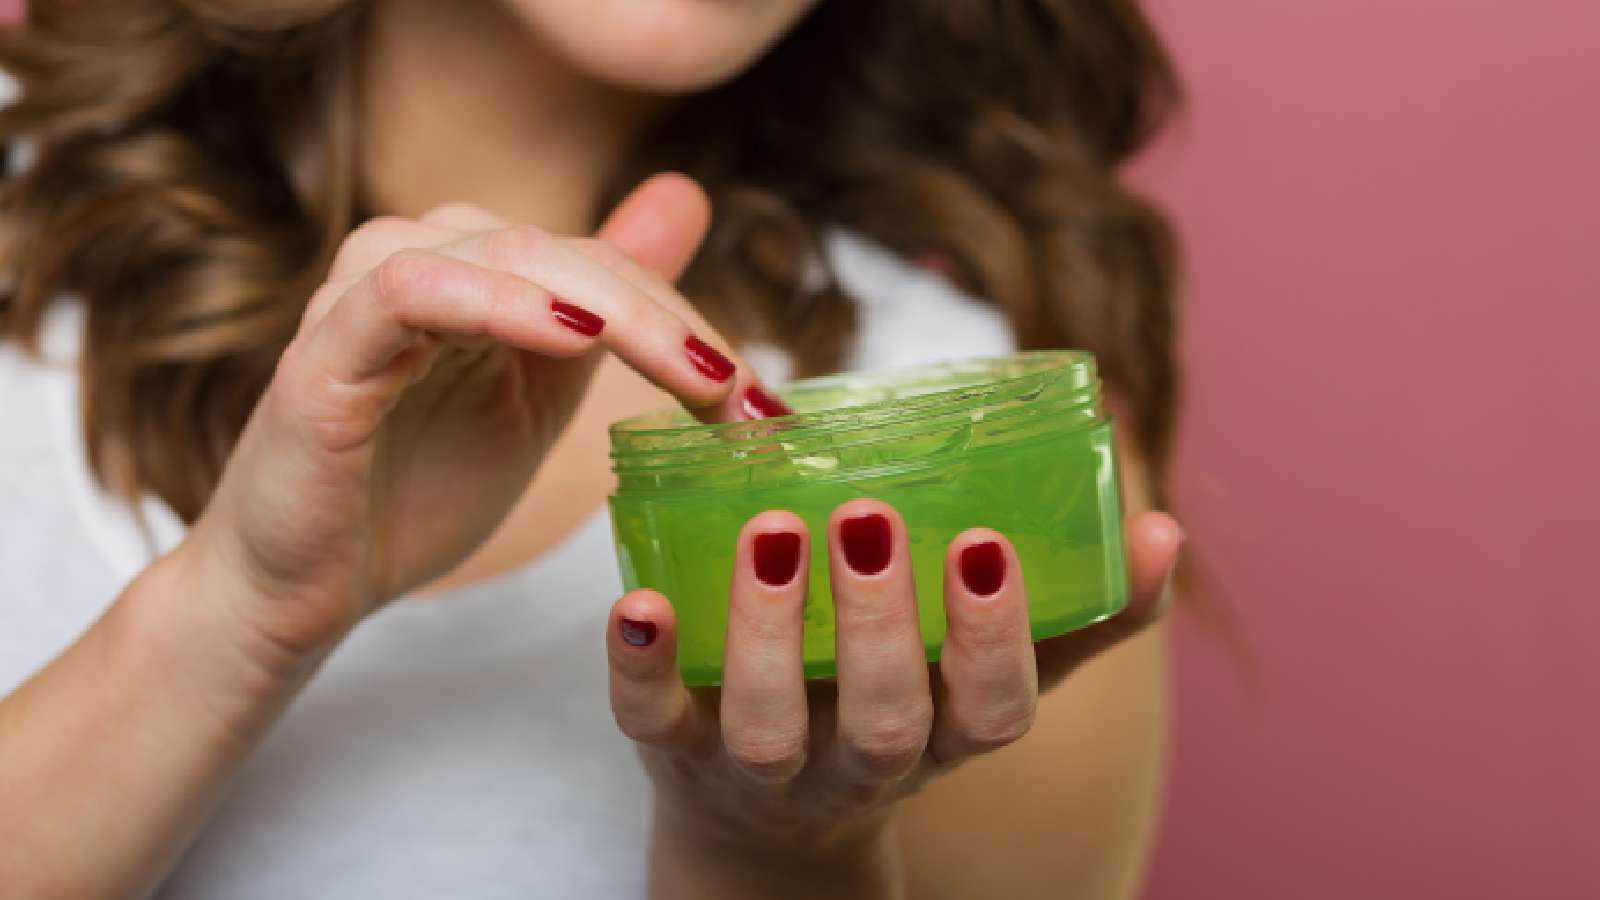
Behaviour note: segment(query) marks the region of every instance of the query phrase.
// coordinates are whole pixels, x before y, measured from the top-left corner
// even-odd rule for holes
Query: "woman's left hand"
[[[802,617],[810,536],[797,516],[774,510],[752,518],[740,533],[730,595],[722,688],[686,689],[675,663],[675,615],[666,598],[650,590],[633,591],[615,604],[608,629],[612,706],[621,730],[637,742],[657,790],[659,823],[719,853],[749,853],[770,860],[824,859],[840,850],[881,842],[896,802],[965,759],[1011,744],[1030,730],[1038,697],[1091,657],[1148,626],[1161,615],[1183,531],[1164,513],[1141,513],[1126,523],[1131,599],[1125,610],[1105,622],[1034,645],[1030,637],[1026,597],[1016,553],[1003,535],[983,528],[964,532],[948,545],[943,582],[947,634],[939,664],[927,664],[919,628],[905,525],[893,507],[875,500],[854,500],[834,510],[827,537],[836,626],[837,680],[807,684],[802,671]]]

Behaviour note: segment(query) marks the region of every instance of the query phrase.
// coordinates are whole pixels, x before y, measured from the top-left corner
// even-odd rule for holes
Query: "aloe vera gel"
[[[1100,621],[1123,608],[1127,596],[1120,505],[1111,424],[1101,411],[1100,384],[1091,354],[1060,350],[883,373],[849,374],[797,382],[781,393],[797,414],[773,420],[699,425],[680,411],[665,411],[619,422],[610,431],[618,487],[609,504],[625,587],[650,587],[665,594],[677,610],[680,668],[691,685],[720,682],[729,588],[738,533],[749,518],[768,509],[787,509],[803,519],[813,535],[805,615],[804,658],[808,678],[834,675],[834,630],[825,531],[831,510],[853,498],[872,497],[892,504],[905,519],[915,576],[921,631],[929,660],[937,660],[946,630],[942,602],[943,559],[949,541],[968,528],[985,525],[1009,537],[1020,559],[1035,641]]]

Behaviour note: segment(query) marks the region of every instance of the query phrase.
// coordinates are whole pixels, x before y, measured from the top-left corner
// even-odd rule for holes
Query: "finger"
[[[729,358],[736,358],[735,354],[688,300],[659,275],[636,262],[616,246],[599,239],[568,239],[569,245],[604,264],[630,281],[635,287],[678,316],[696,333],[705,335],[708,341]],[[701,421],[716,422],[762,419],[793,414],[793,410],[781,399],[761,385],[750,366],[738,365],[733,378],[733,386],[721,404],[692,410]]]
[[[327,281],[314,293],[302,315],[300,329],[302,333],[314,328],[342,296],[360,279],[394,253],[407,249],[431,248],[460,238],[462,233],[431,224],[395,217],[379,217],[365,221],[351,232],[341,244],[331,265]]]
[[[663,747],[688,747],[695,742],[698,726],[696,708],[676,666],[676,624],[672,607],[661,594],[647,590],[636,590],[624,596],[613,607],[608,621],[607,642],[611,707],[618,726],[626,736],[638,742]]]
[[[1160,618],[1171,605],[1170,580],[1184,536],[1182,528],[1172,516],[1161,512],[1143,512],[1129,519],[1125,527],[1125,540],[1128,562],[1129,600],[1125,608],[1115,616],[1082,630],[1039,642],[1035,647],[1041,686],[1049,688],[1089,659],[1141,631]]]
[[[838,693],[838,726],[835,746],[842,772],[859,783],[894,781],[914,769],[927,743],[932,714],[926,658],[919,627],[911,566],[903,520],[893,508],[881,501],[863,499],[847,502],[834,511],[829,526],[829,565],[835,616]]]
[[[496,215],[480,207],[462,203],[452,203],[436,207],[423,214],[418,221],[424,224],[461,233],[468,233],[489,231],[507,227],[508,222]]]
[[[667,391],[690,409],[713,407],[725,398],[734,384],[735,363],[696,334],[678,315],[660,304],[618,272],[570,246],[567,242],[530,225],[469,236],[439,249],[441,253],[484,267],[509,272],[548,291],[561,305],[555,308],[581,323],[587,323],[603,345],[652,382]]]
[[[429,250],[411,249],[390,256],[346,292],[291,356],[306,405],[319,419],[373,425],[414,378],[418,351],[431,347],[434,334],[462,338],[482,336],[531,352],[558,357],[578,356],[594,346],[594,338],[564,326],[551,312],[551,296],[527,281],[504,272],[483,268]]]
[[[768,511],[753,517],[740,532],[730,593],[720,717],[723,744],[733,764],[759,782],[782,785],[799,773],[805,764],[809,717],[802,660],[803,611],[808,581],[804,563],[809,559],[809,538],[804,524],[792,512]]]
[[[726,357],[737,359],[731,347],[719,339],[711,325],[671,286],[690,262],[709,225],[710,204],[702,189],[692,179],[677,173],[661,173],[646,180],[616,209],[594,239],[580,242],[581,249],[628,277],[637,287],[671,310]],[[702,421],[712,422],[756,419],[793,414],[788,404],[758,383],[749,367],[740,365],[734,375],[735,383],[722,404],[693,410]]]
[[[1026,595],[1015,550],[1001,534],[988,529],[972,529],[956,537],[946,552],[943,594],[947,631],[940,659],[940,696],[929,751],[940,763],[952,763],[972,755],[992,751],[1018,740],[1032,726],[1038,689],[1035,662],[1032,650]]]
[[[691,179],[678,173],[661,173],[645,180],[614,209],[595,236],[614,246],[644,267],[663,277],[668,283],[675,282],[687,266],[705,235],[710,220],[710,203],[703,190]]]
[[[344,239],[334,257],[327,280],[331,283],[352,283],[395,252],[408,248],[433,247],[459,239],[462,235],[459,231],[436,224],[393,216],[381,216],[362,222]]]
[[[382,216],[368,220],[352,231],[341,244],[330,267],[327,283],[312,299],[303,317],[303,325],[314,325],[350,286],[389,256],[403,249],[432,248],[460,239],[464,234],[506,227],[507,222],[476,206],[456,203],[435,207],[414,221],[400,217]]]

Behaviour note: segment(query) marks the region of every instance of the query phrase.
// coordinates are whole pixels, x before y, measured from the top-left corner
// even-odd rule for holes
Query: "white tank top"
[[[643,897],[651,791],[628,742],[615,728],[608,705],[603,630],[607,610],[621,591],[608,522],[599,509],[557,547],[524,568],[424,602],[396,602],[357,627],[243,767],[228,797],[158,894],[165,898],[422,898]],[[7,693],[64,650],[101,613],[133,575],[182,537],[182,525],[160,502],[148,500],[138,514],[98,490],[87,469],[79,423],[75,358],[82,320],[65,302],[51,313],[42,365],[0,344],[0,574],[0,693]],[[860,301],[860,330],[850,367],[881,368],[1009,352],[1015,344],[1001,315],[854,235],[834,233],[826,246],[839,282]],[[750,355],[764,376],[781,382],[783,358],[757,351]]]

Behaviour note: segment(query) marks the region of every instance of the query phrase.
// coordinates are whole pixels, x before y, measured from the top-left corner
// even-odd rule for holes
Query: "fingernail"
[[[641,621],[622,617],[619,621],[620,634],[625,643],[635,647],[646,647],[650,645],[656,640],[658,633],[657,625],[649,621]]]
[[[984,598],[997,593],[1004,584],[1006,573],[1006,563],[1004,551],[997,541],[987,541],[969,546],[960,551],[958,562],[961,578],[969,591]]]
[[[692,334],[685,341],[686,352],[691,362],[700,373],[716,382],[726,382],[735,370],[735,364],[716,349]]]
[[[768,393],[758,386],[752,385],[744,393],[742,404],[743,411],[747,419],[759,419],[792,415],[794,411],[780,399]]]
[[[873,575],[884,570],[890,562],[892,550],[892,531],[889,521],[884,515],[874,513],[845,519],[841,523],[839,529],[840,540],[847,563],[852,570],[862,575]]]
[[[753,542],[754,569],[759,580],[772,587],[780,587],[788,584],[795,578],[799,567],[801,542],[798,534],[789,531],[757,534]]]
[[[551,311],[556,320],[566,327],[587,337],[594,337],[602,331],[605,325],[604,319],[582,308],[555,298],[551,303]]]

